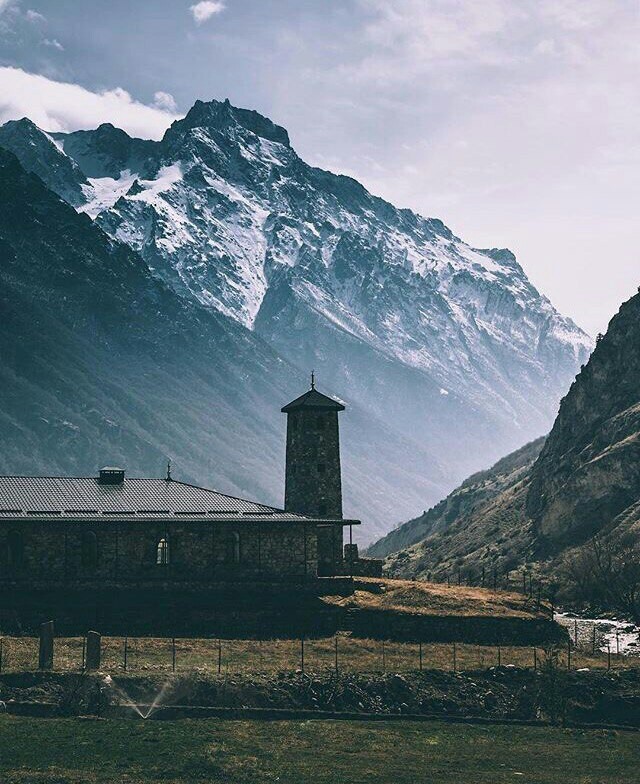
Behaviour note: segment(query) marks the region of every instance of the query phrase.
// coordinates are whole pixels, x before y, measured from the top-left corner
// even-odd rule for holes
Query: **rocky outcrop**
[[[563,546],[580,544],[596,533],[609,531],[619,523],[631,524],[640,520],[640,511],[636,507],[640,500],[640,293],[625,303],[610,323],[607,333],[599,339],[595,350],[562,402],[556,422],[532,471],[526,506],[527,513],[533,520],[542,547],[552,552]]]

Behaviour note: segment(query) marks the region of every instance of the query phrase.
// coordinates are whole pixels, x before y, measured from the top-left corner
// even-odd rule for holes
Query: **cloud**
[[[46,38],[42,41],[43,45],[54,48],[60,51],[64,51],[64,46],[56,39],[50,39]]]
[[[46,22],[46,17],[40,13],[31,9],[28,9],[25,14],[26,19],[31,22],[37,23],[41,23]]]
[[[171,113],[175,113],[177,109],[176,100],[175,102],[174,96],[167,92],[161,91],[157,91],[154,95],[153,106],[161,110],[166,111]]]
[[[99,92],[94,92],[73,83],[60,82],[13,67],[0,67],[0,122],[28,117],[41,128],[50,131],[67,131],[93,128],[102,123],[110,122],[135,136],[158,139],[176,117],[175,110],[156,105],[150,106],[135,100],[127,91],[119,87]]]
[[[225,3],[221,0],[200,0],[202,1],[191,6],[189,10],[191,11],[193,17],[197,24],[201,24],[205,22],[215,15],[220,14],[226,7]]]

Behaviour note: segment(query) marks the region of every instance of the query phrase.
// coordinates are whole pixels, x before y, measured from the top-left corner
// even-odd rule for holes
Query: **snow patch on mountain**
[[[510,250],[472,248],[440,221],[400,209],[371,194],[353,179],[306,165],[291,146],[286,131],[258,114],[214,101],[196,103],[183,120],[174,122],[160,142],[137,140],[106,124],[93,131],[47,136],[31,124],[0,131],[0,143],[5,143],[63,197],[93,218],[104,231],[140,252],[152,271],[180,293],[218,311],[259,335],[285,359],[307,370],[313,365],[339,390],[348,379],[354,404],[377,415],[393,417],[394,427],[410,440],[429,444],[452,467],[451,486],[492,458],[497,458],[545,431],[552,422],[558,402],[591,349],[591,340],[535,289]],[[426,471],[416,466],[417,478]]]

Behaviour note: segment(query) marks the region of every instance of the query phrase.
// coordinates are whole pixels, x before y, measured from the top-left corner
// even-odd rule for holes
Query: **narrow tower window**
[[[238,564],[240,563],[242,554],[241,549],[241,541],[240,534],[236,531],[229,533],[226,542],[226,559],[227,563]]]
[[[169,544],[167,538],[163,538],[158,542],[157,549],[157,554],[156,561],[157,565],[161,565],[164,566],[169,564]]]
[[[21,568],[24,562],[24,540],[22,534],[17,531],[9,531],[7,538],[7,562],[9,567],[14,569]]]
[[[82,533],[81,548],[81,560],[82,566],[86,569],[92,569],[96,567],[98,559],[97,542],[97,538],[95,532],[91,531],[86,531]]]

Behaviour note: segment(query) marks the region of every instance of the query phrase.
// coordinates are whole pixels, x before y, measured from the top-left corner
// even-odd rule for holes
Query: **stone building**
[[[53,589],[183,587],[211,586],[232,582],[312,581],[323,577],[347,575],[363,567],[353,547],[346,562],[343,553],[343,529],[358,525],[360,521],[343,519],[338,426],[338,414],[345,406],[318,392],[312,382],[312,389],[282,409],[287,415],[287,445],[285,510],[279,509],[174,480],[168,471],[164,479],[130,478],[122,468],[104,468],[94,477],[0,477],[0,588],[46,590]]]

